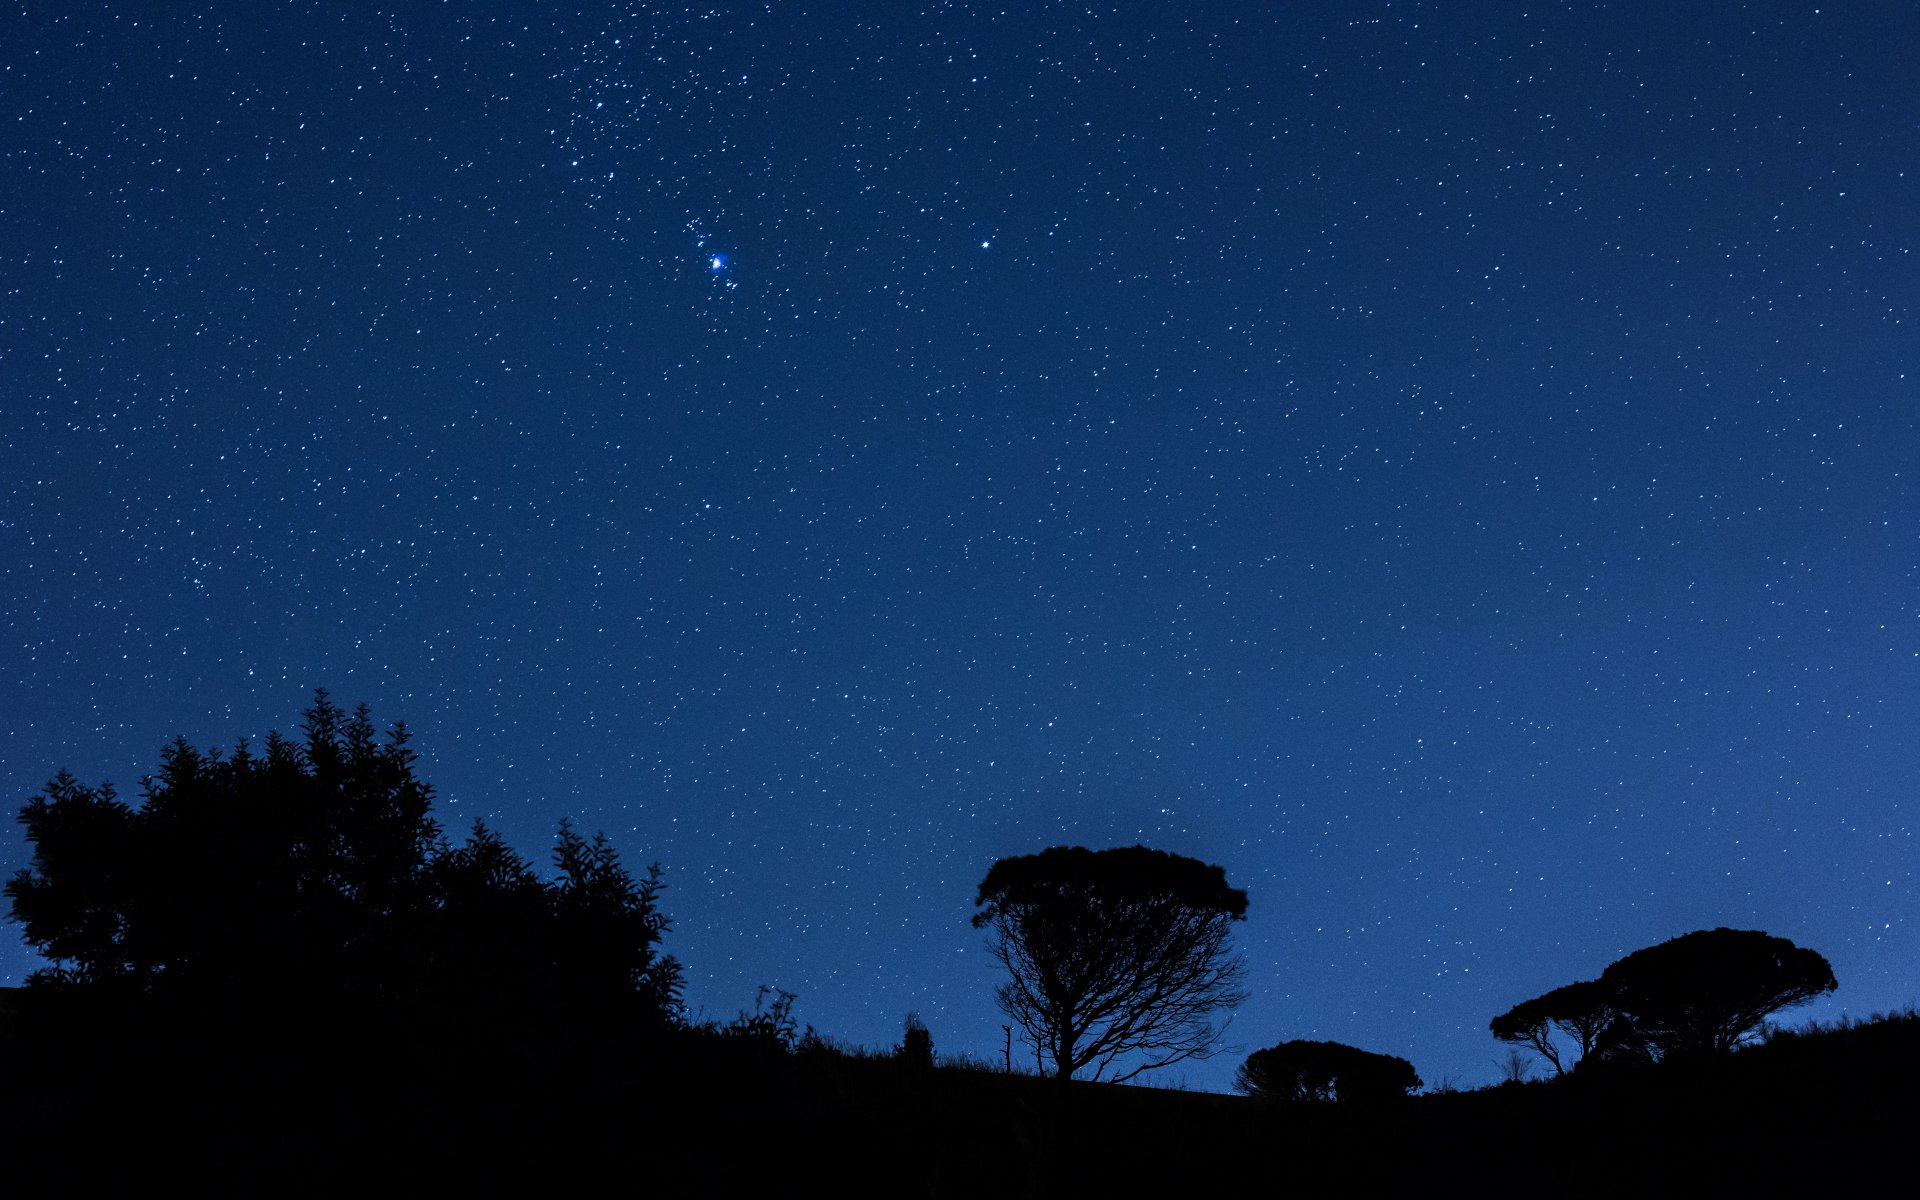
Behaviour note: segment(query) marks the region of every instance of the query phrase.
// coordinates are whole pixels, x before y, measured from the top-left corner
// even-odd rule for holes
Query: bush
[[[930,1032],[916,1013],[910,1012],[906,1015],[903,1041],[898,1051],[899,1059],[914,1069],[931,1069],[935,1063],[934,1047]]]

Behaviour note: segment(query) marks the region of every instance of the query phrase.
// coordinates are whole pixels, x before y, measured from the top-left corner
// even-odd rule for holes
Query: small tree
[[[1611,989],[1595,980],[1567,985],[1517,1005],[1491,1022],[1492,1035],[1503,1042],[1525,1044],[1550,1063],[1557,1074],[1564,1075],[1567,1068],[1592,1053],[1602,1034],[1618,1016],[1611,1000]],[[1581,1056],[1570,1064],[1563,1061],[1563,1052],[1551,1036],[1555,1029],[1575,1040]]]
[[[1721,928],[1690,933],[1631,954],[1608,967],[1598,982],[1610,991],[1613,1003],[1638,1039],[1658,1058],[1724,1053],[1758,1035],[1769,1016],[1782,1009],[1804,1003],[1838,987],[1829,963],[1821,954],[1762,932]]]
[[[1012,976],[996,993],[1001,1008],[1020,1026],[1040,1068],[1064,1080],[1091,1065],[1098,1080],[1123,1055],[1138,1053],[1142,1059],[1114,1077],[1116,1082],[1183,1060],[1210,1057],[1219,1041],[1210,1017],[1243,1001],[1240,961],[1229,954],[1229,925],[1245,916],[1247,894],[1226,884],[1223,867],[1138,846],[1097,852],[1079,847],[1057,847],[1032,855],[1002,859],[992,866],[979,888],[973,925],[993,931],[992,952]]]
[[[1288,1103],[1376,1103],[1407,1096],[1423,1086],[1414,1068],[1406,1059],[1367,1051],[1337,1042],[1295,1040],[1252,1053],[1237,1072],[1234,1086],[1248,1095]]]
[[[561,992],[572,1002],[602,1008],[619,1007],[656,1017],[669,1017],[679,1013],[682,967],[674,958],[657,954],[657,946],[671,924],[658,903],[664,883],[656,863],[639,882],[626,870],[604,832],[586,840],[563,819],[553,857],[559,876],[547,890],[553,918],[553,957],[561,975]]]
[[[1527,1081],[1531,1068],[1531,1064],[1524,1052],[1516,1047],[1510,1047],[1503,1058],[1495,1060],[1494,1064],[1503,1084],[1520,1084]]]
[[[902,1043],[897,1053],[900,1060],[914,1069],[929,1070],[934,1066],[935,1059],[933,1042],[930,1031],[917,1013],[909,1012],[906,1016]]]

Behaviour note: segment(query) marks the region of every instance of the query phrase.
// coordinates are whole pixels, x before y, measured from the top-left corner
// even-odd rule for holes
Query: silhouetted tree
[[[88,790],[63,772],[20,813],[35,857],[5,888],[28,940],[52,962],[33,982],[119,982],[137,993],[161,989],[173,995],[289,986],[374,998],[391,983],[402,949],[394,943],[402,915],[419,905],[423,867],[438,830],[429,816],[431,789],[416,779],[403,725],[381,742],[364,707],[348,718],[320,692],[305,716],[303,743],[269,735],[263,755],[254,755],[244,741],[229,759],[177,741],[164,752],[158,774],[143,781],[143,801],[137,809],[119,802],[110,789]]]
[[[1491,1031],[1499,1040],[1532,1046],[1560,1072],[1582,1060],[1653,1061],[1680,1055],[1723,1053],[1759,1033],[1769,1015],[1833,990],[1837,985],[1828,962],[1819,954],[1763,932],[1720,929],[1690,933],[1629,955],[1606,968],[1598,980],[1570,984],[1517,1005],[1491,1022]],[[1551,1035],[1555,1029],[1571,1037],[1579,1047],[1581,1058],[1568,1065]]]
[[[621,865],[617,852],[603,833],[586,840],[563,819],[553,858],[559,874],[548,892],[553,915],[551,951],[562,994],[571,1004],[605,1010],[609,1005],[627,1010],[626,1014],[672,1015],[679,1010],[682,974],[678,961],[655,951],[670,923],[657,902],[664,885],[658,864],[651,866],[645,878],[638,881]]]
[[[1504,1058],[1495,1060],[1495,1065],[1503,1084],[1520,1084],[1526,1082],[1531,1068],[1530,1062],[1524,1053],[1517,1048],[1510,1048]]]
[[[1404,1097],[1421,1087],[1421,1081],[1410,1062],[1398,1057],[1371,1052],[1337,1042],[1298,1040],[1285,1042],[1250,1054],[1237,1073],[1234,1086],[1247,1095],[1290,1103],[1325,1102],[1374,1103]]]
[[[1245,998],[1238,986],[1242,964],[1229,955],[1229,925],[1245,916],[1247,894],[1226,884],[1223,868],[1181,856],[1137,846],[1096,852],[1080,847],[1060,847],[995,862],[979,888],[973,925],[994,932],[993,953],[1013,977],[997,991],[1000,1006],[1022,1029],[1040,1067],[1064,1080],[1090,1064],[1099,1079],[1119,1056],[1138,1051],[1144,1060],[1115,1077],[1116,1082],[1181,1060],[1211,1056],[1219,1039],[1210,1017]]]
[[[135,811],[119,799],[111,785],[88,789],[64,770],[21,810],[20,820],[28,826],[28,840],[34,848],[35,868],[20,870],[6,885],[14,919],[22,924],[24,936],[51,964],[29,975],[29,984],[64,983],[101,984],[137,976],[141,968],[126,945],[125,898],[136,857]]]
[[[531,1028],[539,1019],[548,978],[549,894],[529,863],[482,822],[476,822],[465,844],[443,847],[427,867],[428,890],[432,900],[420,921],[414,991],[424,1008],[470,1026],[465,1035],[483,1031],[494,1038],[509,1030]]]
[[[897,1053],[901,1061],[916,1069],[932,1069],[935,1060],[933,1040],[930,1031],[917,1013],[910,1012],[906,1015],[903,1041]]]
[[[1609,966],[1599,978],[1632,1035],[1658,1058],[1723,1053],[1758,1034],[1771,1014],[1835,990],[1837,984],[1828,961],[1820,954],[1764,932],[1721,928],[1690,933],[1633,953]]]
[[[1560,1074],[1592,1053],[1603,1032],[1613,1023],[1618,1015],[1613,1005],[1611,989],[1596,980],[1566,985],[1516,1006],[1490,1022],[1493,1035],[1502,1042],[1526,1044],[1538,1053]],[[1555,1029],[1575,1040],[1581,1055],[1570,1064],[1563,1061],[1563,1053],[1551,1035]]]
[[[604,837],[585,840],[563,823],[555,851],[556,878],[548,884],[484,825],[459,849],[445,845],[430,815],[432,789],[417,778],[403,725],[380,739],[364,706],[348,717],[321,691],[304,715],[302,742],[270,734],[260,756],[242,742],[230,758],[175,741],[136,807],[61,773],[21,813],[34,859],[4,887],[27,939],[50,961],[30,983],[174,1000],[184,1009],[207,1004],[353,1004],[368,1014],[406,1003],[438,1014],[462,1008],[520,1019],[562,1011],[573,1021],[674,1015],[678,1001],[680,966],[656,951],[668,924],[658,905],[658,869],[636,884]]]

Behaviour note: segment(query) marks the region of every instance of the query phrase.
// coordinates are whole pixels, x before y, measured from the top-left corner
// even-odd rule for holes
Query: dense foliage
[[[1408,1096],[1423,1085],[1413,1066],[1404,1058],[1371,1052],[1337,1042],[1294,1040],[1252,1053],[1237,1072],[1235,1086],[1250,1096],[1290,1103],[1375,1103]]]
[[[1816,952],[1762,932],[1719,928],[1690,933],[1633,953],[1607,967],[1597,980],[1570,984],[1521,1003],[1492,1020],[1490,1030],[1499,1040],[1530,1046],[1563,1074],[1568,1053],[1553,1038],[1555,1030],[1572,1039],[1580,1053],[1571,1066],[1591,1058],[1654,1060],[1724,1053],[1758,1036],[1772,1014],[1834,990],[1837,984],[1827,960]]]
[[[1633,953],[1609,966],[1599,978],[1620,1015],[1605,1037],[1617,1051],[1648,1054],[1659,1059],[1726,1052],[1758,1036],[1768,1018],[1780,1010],[1805,1003],[1838,987],[1829,962],[1820,954],[1764,932],[1721,928],[1690,933]]]
[[[1525,1044],[1546,1059],[1560,1075],[1593,1052],[1601,1037],[1618,1017],[1611,990],[1597,981],[1585,981],[1567,985],[1515,1006],[1491,1022],[1493,1036],[1505,1042]],[[1580,1055],[1569,1064],[1552,1034],[1556,1031],[1572,1039]]]
[[[403,726],[379,738],[365,707],[347,716],[321,692],[306,713],[299,742],[272,733],[258,755],[243,742],[230,757],[174,742],[135,806],[62,773],[20,813],[34,857],[4,888],[27,940],[49,960],[29,986],[219,1010],[318,1004],[358,1013],[432,1012],[438,1018],[535,1019],[563,1012],[572,1021],[670,1019],[677,1007],[681,968],[657,949],[666,929],[657,870],[636,882],[603,836],[587,840],[562,823],[549,882],[483,825],[461,846],[448,845],[430,815],[432,789],[417,778]]]

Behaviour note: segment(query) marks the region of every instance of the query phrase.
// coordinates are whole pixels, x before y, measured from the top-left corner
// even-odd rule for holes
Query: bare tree
[[[1111,1078],[1117,1082],[1179,1061],[1208,1058],[1218,1049],[1219,1033],[1212,1016],[1243,1001],[1240,961],[1229,953],[1229,924],[1245,917],[1246,892],[1227,886],[1222,867],[1138,846],[1100,851],[1065,846],[996,862],[979,888],[973,925],[993,932],[992,951],[1012,977],[996,994],[1001,1007],[1023,1032],[1039,1068],[1064,1080],[1090,1065],[1099,1080],[1125,1055],[1139,1055]]]
[[[1530,1072],[1531,1064],[1524,1053],[1516,1047],[1510,1047],[1504,1058],[1495,1060],[1495,1066],[1503,1083],[1517,1084],[1526,1082]]]

